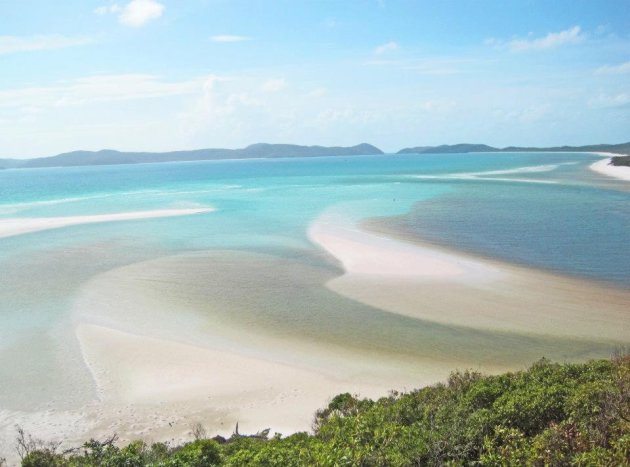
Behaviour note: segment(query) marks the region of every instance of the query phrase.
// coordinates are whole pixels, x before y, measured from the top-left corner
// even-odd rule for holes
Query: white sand
[[[327,286],[336,292],[359,302],[392,312],[445,324],[466,326],[479,329],[509,331],[607,341],[627,342],[630,331],[630,291],[599,286],[587,281],[559,276],[443,250],[430,245],[393,239],[349,225],[340,219],[325,215],[313,223],[309,231],[310,239],[337,258],[345,268],[345,274],[328,282]]]
[[[195,208],[193,209],[172,209],[130,212],[110,214],[81,216],[38,218],[8,218],[0,219],[0,238],[2,238],[40,231],[78,225],[109,222],[135,220],[168,217],[181,216],[204,213],[214,211],[214,208]]]
[[[241,432],[250,433],[266,428],[285,433],[309,429],[315,409],[325,406],[330,397],[341,392],[355,392],[367,397],[380,397],[392,389],[411,389],[443,379],[454,366],[440,359],[413,360],[414,371],[409,371],[409,362],[379,361],[373,354],[361,356],[341,353],[332,358],[327,343],[299,342],[260,334],[247,345],[228,346],[219,341],[226,336],[216,322],[199,330],[207,335],[202,347],[171,338],[170,333],[156,337],[154,328],[164,321],[158,309],[151,314],[150,322],[130,332],[121,331],[123,317],[132,326],[135,322],[121,309],[121,313],[98,315],[96,304],[103,304],[100,295],[85,294],[77,303],[86,310],[76,316],[76,333],[82,356],[93,377],[98,398],[91,403],[71,410],[52,409],[31,413],[0,410],[0,454],[12,455],[13,424],[19,423],[31,434],[46,440],[66,439],[64,447],[77,446],[90,437],[103,438],[117,432],[123,443],[138,437],[149,441],[168,440],[177,443],[190,438],[191,425],[200,421],[211,434],[229,435],[238,420]],[[630,293],[465,255],[364,230],[332,216],[323,216],[310,226],[310,239],[339,260],[346,273],[326,283],[331,290],[357,301],[394,313],[437,322],[483,329],[513,331],[624,342],[630,334]],[[128,302],[142,308],[143,300],[152,306],[162,298],[143,289],[135,290],[136,283],[156,284],[161,290],[173,282],[179,291],[177,270],[180,260],[167,262],[174,277],[165,282],[145,264],[128,266],[95,279],[85,287],[101,287],[103,292],[120,289],[110,300]],[[278,359],[271,349],[270,339],[286,353],[309,354],[312,359]],[[357,363],[369,367],[369,373],[346,371]],[[175,314],[171,318],[190,322],[188,314]],[[182,290],[191,309],[197,303]],[[129,269],[138,280],[128,281]],[[120,276],[128,288],[123,288],[116,279]],[[188,259],[181,264],[191,269]],[[202,275],[202,288],[208,287]]]
[[[323,405],[330,396],[347,388],[348,381],[335,380],[311,370],[294,367],[260,359],[243,356],[236,353],[192,346],[165,340],[135,335],[93,325],[78,325],[77,334],[86,362],[96,381],[101,401],[105,404],[126,404],[139,409],[161,405],[184,404],[188,407],[187,414],[208,410],[215,413],[225,412],[224,421],[228,426],[207,426],[214,431],[225,432],[233,428],[232,423],[238,422],[245,433],[269,427],[269,422],[274,422],[273,429],[282,432],[309,429],[315,410]],[[382,389],[367,385],[361,390],[371,393]],[[179,427],[185,431],[186,425]]]
[[[352,373],[334,377],[313,367],[282,364],[268,359],[247,356],[234,352],[194,346],[166,340],[132,334],[97,325],[79,324],[76,331],[84,359],[96,383],[98,399],[82,407],[65,411],[54,409],[36,412],[18,412],[0,409],[0,453],[15,462],[15,455],[11,441],[15,436],[15,424],[21,425],[27,432],[40,439],[64,441],[63,448],[77,446],[90,438],[103,439],[115,433],[120,435],[120,444],[136,439],[179,443],[190,440],[192,424],[201,423],[210,435],[221,434],[229,437],[238,421],[241,433],[253,433],[266,428],[286,434],[310,430],[315,411],[325,406],[332,396],[344,392],[358,393],[367,397],[380,397],[393,387],[401,389],[419,386],[445,377],[448,371],[430,363],[424,366],[426,377],[422,381],[411,375],[398,380],[385,373],[373,379],[373,383],[357,381]]]
[[[483,262],[474,260],[436,249],[403,242],[390,238],[367,232],[338,218],[324,215],[315,221],[309,228],[309,236],[312,241],[322,247],[341,262],[347,274],[355,276],[376,276],[383,278],[423,279],[429,281],[448,281],[484,282],[497,279],[503,273],[497,268]]]
[[[610,165],[611,159],[609,153],[598,153],[607,157],[590,165],[589,168],[594,171],[601,174],[623,180],[630,181],[630,167],[624,166],[616,166]],[[611,154],[614,156],[617,154]]]

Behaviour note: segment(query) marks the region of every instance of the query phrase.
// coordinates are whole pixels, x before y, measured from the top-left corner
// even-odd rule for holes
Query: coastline
[[[343,296],[390,312],[443,324],[458,325],[484,330],[531,333],[541,335],[626,343],[630,330],[630,315],[627,311],[627,304],[630,300],[630,291],[604,286],[590,281],[567,277],[486,258],[480,258],[439,247],[410,238],[403,233],[393,231],[388,225],[372,222],[368,228],[344,224],[343,220],[325,214],[311,224],[309,238],[343,265],[344,273],[328,282],[327,287]],[[381,268],[374,266],[384,260]]]
[[[626,181],[630,181],[630,167],[624,166],[614,166],[610,164],[612,159],[611,158],[615,156],[620,156],[623,154],[603,153],[597,153],[597,154],[606,158],[598,161],[597,161],[589,166],[589,169],[597,173],[610,177]]]
[[[0,452],[12,462],[15,455],[12,442],[15,438],[15,426],[19,425],[29,434],[38,439],[63,442],[63,448],[77,447],[90,438],[102,439],[118,434],[118,443],[124,444],[140,439],[150,442],[165,441],[175,445],[192,440],[192,428],[199,423],[212,435],[231,436],[237,423],[241,433],[254,433],[267,428],[284,435],[310,430],[314,414],[337,394],[348,392],[371,398],[381,397],[393,388],[403,389],[426,385],[444,379],[450,370],[428,361],[423,366],[424,378],[413,377],[397,368],[391,371],[383,365],[378,377],[369,378],[351,372],[345,373],[332,367],[327,371],[308,365],[285,364],[263,356],[254,356],[236,351],[194,345],[153,336],[136,334],[86,322],[77,324],[75,330],[83,359],[91,374],[96,387],[96,398],[86,404],[67,409],[49,408],[32,412],[0,409]]]
[[[271,334],[258,326],[233,328],[240,339],[225,330],[221,313],[207,315],[211,310],[201,310],[210,321],[195,321],[194,315],[182,313],[175,301],[165,301],[172,283],[192,310],[209,296],[190,294],[195,290],[215,296],[214,285],[201,272],[213,266],[232,283],[229,267],[218,254],[183,255],[137,263],[103,273],[86,284],[75,296],[73,322],[80,353],[95,385],[95,399],[69,409],[50,408],[32,412],[0,411],[0,450],[9,449],[8,440],[13,439],[15,423],[40,439],[63,440],[66,447],[77,445],[91,437],[101,439],[118,432],[121,444],[140,438],[149,442],[169,440],[177,444],[191,439],[191,426],[201,422],[209,433],[230,436],[237,422],[243,433],[254,433],[268,427],[285,435],[310,429],[313,413],[338,393],[351,392],[366,397],[381,397],[392,389],[403,391],[444,380],[454,368],[474,368],[491,374],[516,369],[538,357],[520,354],[527,341],[541,355],[565,355],[568,360],[594,357],[629,334],[628,320],[606,308],[596,316],[572,308],[583,296],[570,300],[558,317],[549,316],[549,308],[531,309],[520,301],[530,292],[521,288],[541,285],[538,272],[529,272],[539,279],[523,283],[523,272],[489,260],[484,260],[413,242],[404,242],[391,235],[345,224],[335,217],[322,217],[312,223],[308,235],[328,252],[333,251],[345,272],[330,273],[326,287],[334,293],[392,314],[418,319],[430,326],[431,321],[453,326],[445,337],[451,354],[486,352],[485,346],[496,346],[495,352],[514,353],[499,363],[469,353],[466,361],[430,351],[437,344],[428,339],[426,355],[405,356],[341,347],[325,342]],[[496,337],[458,348],[465,328],[497,331]],[[257,265],[250,274],[259,275],[261,270],[271,271],[264,255],[241,254],[241,264]],[[538,300],[553,300],[548,287],[534,293]],[[206,339],[200,343],[186,329],[199,329]],[[490,296],[508,309],[486,306]],[[610,344],[585,344],[578,339],[596,339]],[[189,289],[180,279],[195,277]],[[546,334],[550,346],[535,337]],[[305,274],[293,269],[289,271],[299,278]],[[606,296],[596,296],[597,302],[606,303]],[[628,293],[618,297],[627,304]],[[147,310],[153,310],[147,323]],[[220,301],[211,306],[224,307]],[[530,332],[531,340],[522,340]]]
[[[0,451],[7,450],[17,422],[37,438],[68,440],[72,447],[90,437],[103,438],[117,431],[122,443],[135,439],[189,441],[192,424],[202,422],[210,434],[229,435],[238,421],[242,432],[252,433],[268,427],[285,434],[309,429],[313,413],[337,393],[352,392],[367,397],[383,397],[389,389],[406,390],[444,380],[450,370],[472,368],[489,374],[518,369],[544,355],[558,361],[580,361],[601,356],[630,336],[627,307],[630,291],[611,289],[592,282],[565,277],[441,247],[410,237],[384,222],[368,221],[357,224],[327,213],[311,222],[308,233],[324,268],[292,256],[283,260],[291,267],[286,269],[278,255],[230,250],[206,250],[140,260],[99,272],[72,292],[72,322],[69,328],[97,397],[88,403],[73,401],[72,411],[51,404],[45,411],[17,412],[15,407],[0,409]],[[213,212],[213,208],[130,212],[122,214],[31,219],[34,230],[20,230],[12,235],[74,225]],[[243,295],[259,309],[280,309],[285,302],[291,302],[285,321],[295,320],[294,335],[289,334],[269,312],[274,333],[253,315],[236,314],[244,305]],[[428,329],[413,341],[396,326],[396,321]],[[329,291],[334,300],[308,301],[309,287]],[[360,318],[349,317],[347,301],[364,305]],[[330,323],[314,332],[308,314]],[[272,301],[260,293],[275,288],[282,298]],[[328,302],[339,316],[316,313]],[[334,341],[321,330],[343,333],[343,341]],[[389,330],[391,342],[385,333],[364,332],[369,326]],[[229,329],[228,313],[244,324]],[[373,310],[396,318],[375,321]],[[188,309],[207,314],[202,321]],[[309,303],[302,316],[299,310],[303,302]],[[27,218],[6,219],[20,223]]]

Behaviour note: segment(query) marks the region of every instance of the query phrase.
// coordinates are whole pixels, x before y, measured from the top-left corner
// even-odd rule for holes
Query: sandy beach
[[[64,410],[53,406],[30,412],[7,409],[0,411],[0,451],[9,452],[15,423],[41,439],[62,440],[67,448],[92,437],[101,439],[117,432],[122,443],[135,439],[178,442],[190,439],[192,426],[200,422],[210,434],[230,435],[238,421],[241,432],[253,433],[266,428],[286,434],[310,429],[314,412],[339,392],[352,392],[367,397],[383,397],[390,389],[407,390],[443,380],[453,368],[474,368],[489,372],[520,368],[544,354],[573,359],[599,355],[625,339],[630,331],[627,309],[628,292],[616,291],[407,241],[347,223],[326,214],[311,224],[309,237],[343,267],[320,269],[266,255],[233,252],[188,254],[137,263],[97,275],[76,294],[73,313],[74,339],[95,386],[92,400]],[[266,280],[244,294],[244,287],[262,278]],[[416,325],[418,334],[404,334]],[[301,315],[294,306],[306,307]],[[320,314],[329,305],[331,314]]]
[[[77,277],[75,286],[66,277],[67,311],[52,327],[8,345],[4,361],[28,361],[28,354],[51,355],[50,361],[33,361],[20,384],[40,383],[39,371],[55,374],[64,383],[27,397],[9,394],[0,413],[0,454],[11,456],[16,423],[37,438],[64,441],[64,447],[76,446],[92,437],[102,439],[117,433],[122,443],[135,439],[178,442],[191,439],[191,426],[200,422],[210,434],[230,435],[238,421],[241,433],[253,433],[266,428],[285,434],[310,429],[314,413],[338,393],[349,392],[372,398],[386,395],[389,390],[408,390],[444,380],[453,369],[470,368],[490,373],[523,368],[544,355],[560,362],[605,357],[630,334],[630,291],[467,254],[417,240],[377,219],[355,223],[329,209],[310,223],[307,234],[312,245],[287,252],[228,249],[191,250],[129,259]],[[212,208],[143,211],[104,215],[0,220],[0,237],[84,224],[210,213]],[[23,283],[29,277],[56,291],[60,285],[47,282],[52,270],[57,271],[59,258],[36,256],[32,263],[39,276],[20,271]],[[74,271],[90,251],[95,265],[115,254],[103,245],[64,252],[63,260]]]
[[[630,167],[624,166],[614,166],[610,164],[611,160],[611,156],[618,156],[621,154],[597,153],[605,157],[605,159],[600,160],[590,165],[589,168],[594,171],[601,174],[611,177],[627,181],[630,181]]]
[[[325,406],[332,396],[347,391],[367,397],[379,398],[394,387],[402,389],[427,384],[445,377],[448,371],[431,362],[421,365],[424,376],[400,376],[405,373],[394,367],[392,371],[375,369],[371,378],[359,377],[352,372],[336,371],[331,366],[326,372],[311,365],[288,365],[265,357],[257,358],[236,352],[184,344],[164,339],[133,334],[98,325],[81,324],[76,327],[76,337],[80,345],[83,359],[95,382],[97,398],[89,403],[70,410],[51,408],[36,412],[0,410],[0,451],[11,462],[17,461],[11,440],[15,439],[15,425],[19,425],[36,438],[63,442],[63,448],[78,446],[89,438],[102,439],[118,433],[120,444],[141,438],[147,442],[164,441],[176,444],[192,439],[191,428],[200,423],[211,437],[218,433],[229,438],[238,422],[240,433],[252,434],[267,428],[285,435],[299,431],[310,431],[315,410]]]
[[[480,329],[526,332],[589,339],[625,342],[630,334],[629,291],[602,286],[582,280],[560,276],[441,249],[431,245],[391,238],[385,226],[372,222],[373,231],[353,225],[333,216],[324,215],[312,224],[309,233],[311,240],[327,251],[343,264],[346,273],[327,282],[327,287],[342,295],[375,307],[412,317],[447,324],[455,324]]]
[[[171,209],[129,212],[111,214],[44,218],[6,218],[0,219],[0,238],[8,237],[40,231],[61,228],[71,226],[109,222],[125,221],[191,215],[212,212],[214,208],[194,208],[192,209]]]

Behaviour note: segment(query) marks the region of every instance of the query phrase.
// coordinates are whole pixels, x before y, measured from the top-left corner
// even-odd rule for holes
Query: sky
[[[405,147],[470,142],[497,146],[617,143],[630,141],[630,0],[481,0],[475,1],[307,0],[0,0],[0,158],[28,158],[76,150],[163,151],[214,147],[237,148],[258,142],[331,145],[374,144],[389,153]]]

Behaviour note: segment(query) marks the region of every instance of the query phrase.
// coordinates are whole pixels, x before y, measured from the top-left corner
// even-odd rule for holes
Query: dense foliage
[[[630,155],[626,155],[628,156],[616,156],[611,158],[611,164],[615,166],[630,166]]]
[[[199,439],[177,448],[159,442],[150,446],[140,441],[118,448],[111,440],[104,442],[90,441],[80,449],[60,454],[55,447],[41,447],[23,452],[23,467],[56,466],[301,466],[305,465],[340,466],[473,465],[495,466],[512,465],[602,465],[617,466],[630,465],[630,356],[618,356],[609,361],[602,360],[581,364],[556,364],[543,359],[525,371],[485,377],[475,372],[454,372],[446,383],[402,394],[394,393],[377,401],[362,399],[346,394],[337,395],[326,408],[316,412],[312,434],[300,433],[283,438],[277,436],[271,439],[235,435],[228,440]]]

